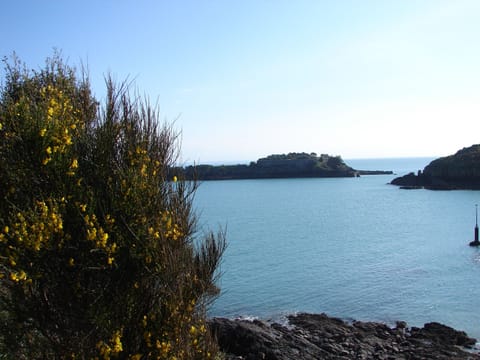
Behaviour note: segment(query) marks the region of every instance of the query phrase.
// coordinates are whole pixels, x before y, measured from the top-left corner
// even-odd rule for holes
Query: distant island
[[[404,189],[412,189],[423,188],[435,190],[453,190],[457,189],[480,190],[480,143],[458,151],[453,155],[439,158],[433,161],[422,170],[424,171],[419,170],[417,174],[411,173],[394,179],[391,184],[399,186]]]
[[[215,165],[202,165],[190,166],[174,169],[178,172],[181,172],[186,179],[213,180],[250,179],[291,178],[322,178],[345,177],[353,177],[365,175],[392,174],[392,171],[381,171],[357,170],[345,164],[340,156],[332,156],[325,154],[319,156],[315,153],[303,153],[276,154],[267,156],[249,164],[227,165],[213,166]]]

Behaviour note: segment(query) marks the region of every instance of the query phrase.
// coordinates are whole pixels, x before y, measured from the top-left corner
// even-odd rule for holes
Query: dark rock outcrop
[[[215,318],[210,320],[210,327],[227,359],[257,359],[276,360],[299,359],[309,360],[320,359],[480,359],[480,355],[468,350],[475,345],[476,340],[468,337],[465,333],[437,323],[430,323],[421,328],[408,328],[405,322],[398,322],[394,329],[382,323],[354,321],[350,323],[322,314],[300,314],[288,317],[288,325],[272,324],[257,320],[252,321]]]
[[[443,190],[466,189],[480,190],[480,144],[459,150],[456,154],[449,156],[440,158],[433,161],[421,171],[417,174],[411,173],[393,180],[391,184],[400,186],[407,189],[418,188],[425,188],[435,190]]]

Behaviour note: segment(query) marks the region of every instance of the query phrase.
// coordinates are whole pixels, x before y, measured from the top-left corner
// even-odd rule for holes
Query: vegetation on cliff
[[[390,183],[407,188],[423,187],[430,189],[480,189],[480,143],[460,150],[453,155],[440,158],[434,160],[421,171],[416,174],[412,173],[406,175],[395,179]]]
[[[107,96],[103,107],[93,98],[87,77],[66,66],[56,54],[41,71],[29,71],[17,60],[6,62],[0,98],[0,353],[8,359],[151,359],[204,359],[215,357],[216,345],[206,328],[205,306],[216,293],[215,280],[218,265],[225,245],[223,234],[197,235],[192,203],[196,182],[169,179],[169,170],[175,163],[178,152],[177,134],[168,124],[160,125],[156,109],[130,95],[126,87],[107,80]]]

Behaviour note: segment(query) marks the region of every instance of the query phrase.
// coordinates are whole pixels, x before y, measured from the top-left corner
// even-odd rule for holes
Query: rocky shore
[[[316,359],[387,359],[391,360],[410,359],[480,359],[480,355],[473,350],[476,340],[468,337],[466,333],[435,322],[425,324],[423,328],[410,327],[404,322],[398,322],[393,328],[381,323],[356,321],[348,322],[322,314],[302,314],[288,316],[288,324],[269,323],[264,321],[233,320],[222,318],[214,318],[209,321],[210,329],[218,340],[221,349],[226,355],[226,360],[250,360],[257,359],[276,360],[299,359],[311,360]]]

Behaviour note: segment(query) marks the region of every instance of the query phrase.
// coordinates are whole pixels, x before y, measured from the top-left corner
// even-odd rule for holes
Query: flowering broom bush
[[[179,179],[170,172],[178,157],[177,135],[170,125],[159,125],[157,112],[147,102],[132,98],[127,87],[108,80],[105,104],[101,107],[92,95],[88,79],[84,74],[79,78],[75,70],[66,65],[56,53],[41,71],[29,71],[16,59],[11,63],[5,60],[5,73],[0,96],[0,352],[5,358],[112,359],[207,359],[215,356],[216,347],[206,328],[205,317],[206,306],[216,293],[215,278],[225,245],[223,233],[197,236],[192,200],[197,184]]]

